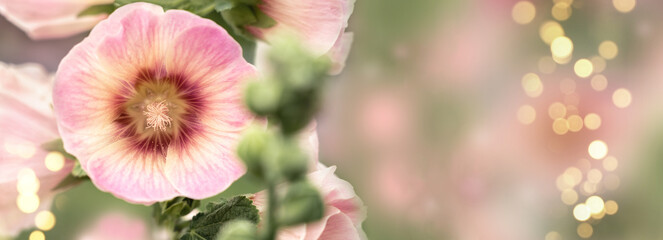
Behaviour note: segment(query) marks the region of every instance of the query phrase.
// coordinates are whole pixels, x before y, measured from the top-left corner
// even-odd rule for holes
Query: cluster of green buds
[[[249,222],[241,221],[230,223],[220,235],[218,239],[274,239],[278,228],[306,223],[318,220],[324,215],[324,205],[320,193],[306,178],[310,157],[298,146],[297,133],[310,124],[319,106],[322,85],[330,64],[326,57],[316,57],[301,47],[297,42],[285,40],[274,45],[268,57],[272,66],[270,77],[250,82],[245,91],[245,102],[249,109],[257,115],[267,119],[270,126],[255,126],[246,131],[238,146],[238,155],[245,162],[248,172],[263,181],[267,187],[267,207],[265,211],[263,227],[259,233],[256,228],[251,228]]]

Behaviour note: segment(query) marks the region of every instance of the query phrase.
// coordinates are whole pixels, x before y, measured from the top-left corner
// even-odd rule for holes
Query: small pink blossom
[[[18,234],[22,229],[34,226],[34,216],[41,210],[50,209],[51,201],[55,194],[52,190],[70,171],[73,166],[71,160],[65,160],[63,167],[56,171],[49,170],[44,163],[48,152],[40,148],[42,144],[59,138],[53,115],[50,106],[50,87],[52,79],[40,65],[28,64],[13,66],[0,63],[0,217],[0,236],[10,236]],[[37,196],[39,201],[38,205],[24,207],[22,212],[17,203],[19,195],[19,176],[26,177],[26,172],[31,182],[27,195]],[[25,190],[20,194],[26,194]],[[32,188],[37,185],[37,189]]]
[[[245,173],[245,168],[233,152],[239,135],[254,118],[242,105],[240,84],[257,74],[254,68],[242,58],[242,49],[225,30],[211,21],[182,10],[163,11],[161,7],[146,3],[135,3],[121,7],[94,28],[88,38],[74,47],[62,61],[57,72],[54,93],[54,107],[59,128],[66,149],[78,158],[83,168],[97,187],[127,201],[147,204],[180,196],[200,199],[216,195]]]
[[[114,240],[118,239],[127,240],[148,240],[147,231],[147,227],[145,223],[142,219],[136,219],[116,213],[112,213],[103,216],[92,226],[79,236],[78,240]]]
[[[323,200],[326,206],[325,213],[322,219],[316,222],[282,229],[278,234],[277,240],[292,240],[298,239],[314,240],[312,239],[326,240],[345,239],[343,240],[367,239],[361,225],[366,217],[366,211],[362,201],[355,193],[351,184],[346,181],[339,178],[334,174],[336,166],[328,167],[318,163],[317,170],[311,173],[306,177],[318,188],[323,197]],[[265,191],[254,194],[253,201],[261,213],[265,210],[266,201]]]
[[[113,0],[2,0],[0,3],[0,13],[22,30],[32,39],[38,39],[61,38],[66,37],[89,30],[96,24],[108,15],[105,14],[77,17],[80,12],[93,5],[113,3]]]
[[[346,33],[345,30],[348,25],[348,20],[353,11],[355,0],[264,0],[258,6],[263,12],[274,19],[277,23],[274,27],[268,28],[247,27],[249,31],[256,36],[269,42],[274,41],[275,38],[286,36],[295,36],[316,55],[326,55],[330,57],[333,63],[330,74],[338,74],[342,70],[349,52],[353,37],[353,33]]]

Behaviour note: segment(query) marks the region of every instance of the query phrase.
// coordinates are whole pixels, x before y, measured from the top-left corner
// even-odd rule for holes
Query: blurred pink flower
[[[248,30],[257,37],[269,42],[278,37],[294,35],[296,37],[316,55],[322,55],[327,54],[332,60],[333,65],[330,74],[338,74],[343,68],[350,49],[353,37],[353,33],[345,33],[348,24],[348,20],[353,11],[355,0],[264,0],[258,6],[264,13],[271,17],[277,22],[276,26],[267,29],[254,27],[248,27]]]
[[[79,240],[115,240],[119,239],[126,240],[144,240],[148,239],[147,232],[147,227],[145,223],[142,219],[136,219],[116,213],[112,213],[103,216],[90,228],[80,235]]]
[[[85,31],[89,30],[96,24],[107,16],[106,14],[101,14],[90,16],[76,17],[80,12],[93,5],[113,3],[113,0],[2,0],[0,3],[0,14],[4,15],[9,21],[13,23],[25,32],[30,38],[35,39],[61,38],[70,36]]]
[[[52,80],[41,66],[34,64],[27,64],[15,66],[0,63],[0,217],[0,236],[10,236],[18,234],[21,229],[33,226],[35,217],[37,211],[50,209],[51,201],[55,194],[52,190],[70,171],[73,166],[71,160],[65,160],[64,166],[56,171],[49,170],[45,164],[45,158],[48,152],[41,149],[40,145],[58,138],[57,129],[50,106],[50,88]],[[30,194],[35,193],[40,202],[32,202],[19,209],[17,202],[19,195],[19,188],[23,188],[21,194]],[[19,186],[19,178],[26,178],[21,180],[30,182],[29,186]],[[33,212],[28,214],[23,212]]]
[[[62,61],[57,72],[54,93],[54,108],[65,148],[78,158],[83,168],[97,187],[129,202],[148,204],[181,196],[200,199],[212,196],[224,190],[245,172],[245,168],[235,155],[234,146],[241,132],[254,117],[242,105],[240,84],[256,74],[255,68],[242,58],[242,49],[225,30],[211,21],[182,10],[163,11],[161,7],[146,3],[135,3],[121,7],[94,28],[89,37],[73,48]]]
[[[308,239],[332,240],[339,239],[349,240],[358,239],[367,239],[361,225],[366,217],[366,211],[362,201],[355,193],[351,184],[346,181],[339,178],[334,174],[336,166],[328,167],[318,163],[317,171],[308,174],[308,178],[320,191],[323,197],[326,207],[324,216],[320,221],[303,225],[295,226],[283,229],[278,234],[277,239],[281,240]],[[265,191],[254,194],[253,202],[261,213],[265,210],[264,206],[266,205]]]

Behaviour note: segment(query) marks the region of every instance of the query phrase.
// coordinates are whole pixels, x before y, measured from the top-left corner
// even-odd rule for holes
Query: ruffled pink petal
[[[366,217],[366,211],[363,203],[354,191],[354,189],[350,183],[337,177],[334,173],[336,169],[336,166],[327,167],[320,163],[316,172],[309,174],[309,179],[317,186],[318,186],[324,198],[326,204],[336,207],[349,217],[356,224],[361,223]]]
[[[320,236],[314,239],[327,240],[334,240],[338,239],[351,240],[358,240],[362,239],[360,234],[358,234],[358,231],[353,224],[352,220],[345,214],[338,213],[329,217],[326,223],[324,230]]]
[[[165,173],[172,184],[182,195],[196,199],[200,199],[213,196],[223,191],[244,174],[246,170],[235,154],[235,149],[234,145],[240,136],[240,132],[223,132],[211,131],[189,140],[191,141],[185,146],[175,144],[171,144],[168,149],[165,168]]]
[[[266,0],[258,7],[276,21],[277,25],[271,28],[265,29],[253,27],[249,27],[249,31],[262,38],[268,41],[273,41],[273,38],[285,35],[294,35],[302,40],[306,46],[307,46],[318,55],[324,54],[330,50],[347,24],[348,17],[352,10],[348,0]]]
[[[170,199],[179,195],[177,191],[173,187],[164,174],[165,161],[164,157],[154,153],[146,153],[142,151],[137,151],[128,140],[120,140],[94,153],[88,161],[86,170],[92,181],[100,190],[110,192],[119,198],[135,203],[149,204]]]
[[[58,1],[38,0],[4,0],[0,2],[0,14],[4,15],[9,21],[13,23],[25,32],[31,39],[43,39],[67,37],[90,29],[97,23],[106,17],[106,13],[92,16],[77,17],[78,14],[87,7],[97,4],[103,4],[112,3],[112,0],[78,1],[74,1],[62,0]]]
[[[350,32],[341,33],[338,38],[336,42],[332,48],[327,54],[331,60],[332,65],[328,73],[332,75],[337,75],[343,70],[350,51],[354,36],[354,34]]]
[[[306,128],[299,133],[298,140],[300,148],[308,155],[309,159],[309,163],[308,168],[310,173],[316,170],[319,162],[319,143],[317,131],[317,123],[318,122],[314,121],[309,124]]]

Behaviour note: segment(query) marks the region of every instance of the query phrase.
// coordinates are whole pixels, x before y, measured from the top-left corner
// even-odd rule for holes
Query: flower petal
[[[160,155],[143,151],[138,151],[133,148],[131,143],[126,140],[120,140],[108,146],[97,152],[89,159],[86,170],[92,181],[100,190],[110,192],[117,197],[133,203],[151,204],[157,201],[162,201],[167,200],[179,195],[163,173],[164,171],[165,159]]]
[[[165,167],[165,171],[166,175],[175,188],[183,195],[191,198],[198,199],[206,198],[217,194],[228,188],[231,184],[245,173],[246,169],[238,159],[234,151],[235,147],[234,145],[239,137],[239,132],[225,132],[210,131],[202,134],[198,134],[188,142],[185,146],[178,144],[171,144],[168,148]]]
[[[113,3],[111,0],[79,1],[60,1],[38,0],[4,0],[0,2],[0,13],[22,30],[32,39],[42,39],[66,37],[91,29],[93,26],[106,17],[106,14],[100,14],[92,16],[77,17],[78,13],[90,6],[97,4]]]
[[[352,240],[361,240],[361,234],[359,234],[357,229],[350,218],[346,214],[340,213],[332,215],[327,219],[326,224],[322,233],[318,238],[306,238],[309,239],[333,240],[337,239]]]
[[[344,69],[347,58],[349,54],[352,42],[353,42],[354,34],[350,32],[345,33],[341,33],[338,38],[336,42],[332,48],[327,54],[330,58],[332,63],[331,69],[329,70],[329,74],[333,75],[337,75]]]
[[[259,8],[276,21],[277,25],[271,28],[266,29],[251,27],[248,30],[256,35],[268,41],[272,41],[272,38],[278,37],[282,35],[289,35],[293,34],[300,39],[318,55],[322,55],[330,50],[338,38],[339,34],[344,30],[347,25],[347,20],[351,11],[349,3],[354,1],[342,0],[264,0]]]

